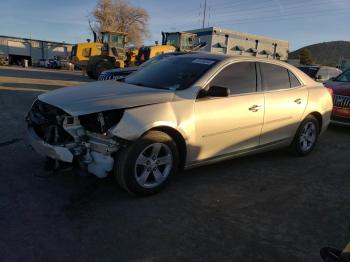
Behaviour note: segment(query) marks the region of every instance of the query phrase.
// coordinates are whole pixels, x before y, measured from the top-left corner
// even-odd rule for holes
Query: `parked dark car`
[[[101,73],[97,81],[114,80],[119,81],[124,79],[126,77],[132,73],[149,65],[157,62],[167,57],[175,56],[185,54],[184,52],[171,52],[169,53],[165,53],[157,56],[147,61],[139,66],[124,68],[119,68],[115,69],[107,70]]]
[[[59,60],[55,59],[48,59],[47,67],[51,69],[61,69],[61,64]]]
[[[329,88],[333,93],[333,104],[334,106],[331,119],[333,123],[343,124],[350,125],[350,68],[337,77],[329,80],[324,83],[325,87]]]
[[[342,73],[343,72],[339,69],[334,67],[324,66],[299,66],[298,68],[315,80],[319,82],[323,82],[329,80],[330,78],[337,77],[338,75]]]

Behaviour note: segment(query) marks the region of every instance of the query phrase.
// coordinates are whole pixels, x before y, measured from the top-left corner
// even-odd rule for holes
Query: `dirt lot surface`
[[[319,249],[327,244],[342,248],[350,239],[350,128],[331,126],[321,139],[314,153],[306,158],[295,158],[282,150],[224,162],[184,172],[178,175],[164,192],[147,198],[133,198],[116,186],[113,179],[97,180],[68,172],[51,174],[43,170],[44,159],[29,149],[25,137],[25,116],[35,97],[41,93],[64,86],[75,85],[89,80],[77,73],[0,67],[0,261],[170,261],[319,261]]]

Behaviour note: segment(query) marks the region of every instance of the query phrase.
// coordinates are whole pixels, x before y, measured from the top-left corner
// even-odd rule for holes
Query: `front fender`
[[[193,104],[188,101],[180,101],[176,102],[172,102],[150,105],[128,109],[125,111],[123,116],[119,123],[109,131],[111,135],[125,139],[130,141],[135,140],[142,136],[144,133],[153,128],[163,126],[173,128],[181,134],[186,141],[192,132],[194,132],[194,121],[190,121],[193,117]]]

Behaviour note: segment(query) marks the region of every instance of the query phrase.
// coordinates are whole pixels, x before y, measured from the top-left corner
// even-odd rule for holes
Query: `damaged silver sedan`
[[[123,82],[107,81],[90,83],[77,87],[62,88],[39,96],[27,116],[29,143],[38,152],[59,164],[64,163],[76,164],[98,177],[103,178],[112,172],[121,186],[129,192],[140,195],[147,195],[155,193],[162,189],[179,168],[188,168],[221,160],[286,146],[299,155],[307,155],[313,150],[319,135],[328,127],[332,105],[331,96],[323,86],[317,83],[295,68],[282,62],[258,59],[253,57],[233,57],[209,54],[190,54],[167,58],[133,74]]]

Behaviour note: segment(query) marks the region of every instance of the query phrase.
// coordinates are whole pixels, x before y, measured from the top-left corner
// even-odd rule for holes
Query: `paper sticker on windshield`
[[[200,64],[209,65],[213,64],[215,61],[203,59],[196,59],[191,62],[193,63]]]

